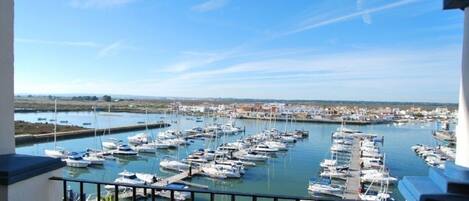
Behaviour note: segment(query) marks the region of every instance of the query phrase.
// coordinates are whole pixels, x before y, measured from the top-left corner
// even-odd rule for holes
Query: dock
[[[189,170],[183,171],[173,176],[165,178],[151,185],[161,187],[165,186],[169,184],[179,182],[187,178],[189,178],[195,175],[202,173],[202,170],[203,169],[194,167]]]
[[[347,179],[344,193],[343,198],[349,200],[359,200],[359,195],[361,186],[360,179],[361,168],[360,163],[361,159],[360,158],[360,141],[361,141],[359,137],[354,137],[353,143],[350,160],[349,173],[350,174]]]
[[[156,128],[162,128],[170,126],[170,124],[163,122],[157,122],[159,123],[154,123],[146,125],[134,125],[118,127],[97,129],[98,135],[103,135],[101,134],[110,130],[112,136],[112,132],[113,134],[124,132],[143,130],[147,128],[151,129]],[[16,145],[30,144],[35,143],[42,142],[53,141],[54,137],[54,133],[47,133],[45,134],[28,134],[16,135],[15,138]],[[62,132],[56,132],[57,140],[74,139],[78,138],[94,136],[94,129],[85,129],[81,130]]]
[[[367,125],[382,124],[386,124],[393,123],[392,121],[386,120],[352,120],[332,119],[293,119],[294,122],[310,123],[314,123],[335,124],[341,124],[345,122],[345,124],[350,125]],[[291,121],[291,119],[281,118],[262,117],[262,118],[247,116],[239,116],[238,119],[250,119],[254,120],[258,119],[260,120],[285,121]]]

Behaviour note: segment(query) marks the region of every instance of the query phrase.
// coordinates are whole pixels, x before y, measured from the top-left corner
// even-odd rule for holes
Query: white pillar
[[[13,15],[14,13],[13,0],[0,0],[0,155],[15,153],[14,128],[14,70],[13,63],[14,59],[13,55],[14,51],[13,46],[14,39],[13,28]]]
[[[469,168],[469,7],[464,10],[464,35],[463,42],[462,63],[461,78],[460,87],[458,117],[458,125],[456,133],[456,157],[455,161],[456,165],[457,165]]]

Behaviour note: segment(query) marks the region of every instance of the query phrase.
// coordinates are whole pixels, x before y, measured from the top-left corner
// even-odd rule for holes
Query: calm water
[[[319,172],[319,164],[321,160],[329,157],[330,138],[331,134],[340,125],[328,124],[304,123],[289,123],[287,128],[309,129],[310,137],[298,142],[290,148],[288,152],[279,154],[264,164],[259,164],[255,167],[249,168],[241,179],[219,180],[210,179],[205,177],[194,177],[191,182],[207,185],[213,189],[236,191],[295,195],[308,196],[307,188],[309,178],[317,176]],[[407,175],[427,175],[428,166],[410,150],[410,146],[418,143],[429,144],[436,144],[431,135],[431,131],[436,126],[432,123],[423,123],[398,126],[388,125],[348,126],[365,132],[374,133],[385,137],[383,150],[386,155],[386,163],[393,175],[400,178]],[[160,151],[155,154],[140,155],[138,159],[130,160],[106,161],[105,166],[101,168],[76,169],[66,168],[64,175],[68,177],[107,181],[113,181],[119,172],[126,170],[134,172],[140,172],[155,173],[160,176],[165,177],[174,173],[159,170],[159,160],[166,155],[182,158],[195,149],[202,148],[211,144],[209,140],[194,140],[192,144],[178,150]],[[112,113],[112,115],[98,115],[98,127],[119,126],[135,124],[146,119],[145,114],[122,113]],[[285,128],[285,122],[270,123],[266,121],[243,120],[236,120],[237,126],[246,127],[246,133],[235,136],[227,136],[225,141],[233,141],[245,135],[253,134],[270,125],[280,130]],[[171,117],[159,114],[149,114],[147,118],[150,123],[162,120],[179,120],[179,125],[173,125],[171,129],[187,129],[197,126],[203,126],[213,119],[205,118],[203,123],[197,123],[193,120],[188,120],[186,116]],[[105,137],[97,138],[91,137],[78,139],[59,141],[58,145],[70,151],[82,151],[88,148],[94,148]],[[58,114],[58,121],[67,120],[70,124],[81,125],[85,122],[93,122],[93,113],[87,112],[68,112]],[[44,155],[44,149],[53,147],[53,142],[25,146],[17,147],[17,153],[40,155]],[[53,113],[15,113],[15,119],[36,122],[39,117],[53,119]],[[127,136],[136,134],[136,132],[112,134],[112,137],[126,141]],[[155,135],[164,129],[151,129],[150,134]],[[403,200],[395,188],[394,197],[398,200]],[[227,119],[218,119],[218,123],[224,123]],[[86,186],[89,190],[95,190],[93,186]]]

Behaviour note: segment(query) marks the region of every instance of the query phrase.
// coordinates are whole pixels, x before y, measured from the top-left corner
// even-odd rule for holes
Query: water
[[[286,152],[279,154],[264,164],[259,164],[255,167],[249,168],[241,179],[217,180],[204,177],[194,177],[191,182],[207,185],[212,189],[245,192],[279,194],[302,196],[308,196],[307,188],[309,179],[319,174],[319,163],[325,158],[329,158],[330,137],[332,132],[336,130],[339,125],[331,124],[303,123],[289,123],[288,128],[304,129],[309,130],[310,134],[309,138],[299,141]],[[431,131],[436,126],[432,123],[420,123],[400,126],[390,125],[347,126],[351,128],[377,134],[385,137],[383,150],[386,155],[386,163],[390,170],[392,175],[401,178],[407,175],[426,175],[429,167],[410,150],[411,146],[418,143],[432,145],[437,143],[431,136]],[[205,147],[213,143],[208,140],[194,140],[191,145],[175,150],[162,150],[154,154],[145,154],[134,160],[106,161],[104,167],[83,169],[65,168],[64,176],[68,177],[112,182],[116,178],[118,173],[124,171],[155,173],[162,177],[173,175],[173,173],[160,170],[159,162],[162,157],[169,155],[181,159],[196,149]],[[179,125],[173,125],[172,129],[187,129],[197,126],[203,126],[212,119],[204,118],[204,122],[198,123],[193,120],[188,120],[186,116],[171,117],[160,114],[151,114],[115,113],[111,115],[98,115],[98,127],[119,126],[135,124],[142,121],[154,122],[162,120],[179,120]],[[236,120],[237,126],[246,127],[246,134],[241,134],[234,136],[228,136],[220,141],[233,141],[245,135],[250,135],[270,126],[274,126],[281,131],[286,127],[284,122],[271,123],[267,121],[245,120]],[[78,139],[59,141],[58,145],[70,151],[82,151],[100,144],[100,140],[108,137],[104,136],[99,138],[90,137]],[[70,124],[81,125],[85,122],[93,122],[93,112],[68,112],[66,113],[58,113],[58,121],[67,120]],[[48,142],[27,146],[17,147],[17,153],[37,155],[44,155],[44,149],[53,147],[53,142]],[[38,117],[53,118],[53,113],[15,113],[15,119],[36,122]],[[127,136],[134,135],[139,131],[114,134],[111,136],[126,141]],[[394,187],[393,197],[399,200],[404,200]],[[150,129],[150,134],[156,135],[165,129]],[[90,193],[95,190],[95,186],[84,186]],[[219,117],[218,122],[222,123],[228,120]]]

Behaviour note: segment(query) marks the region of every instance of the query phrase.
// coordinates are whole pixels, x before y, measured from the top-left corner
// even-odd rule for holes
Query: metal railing
[[[195,189],[191,188],[185,189],[166,187],[161,187],[146,185],[136,185],[107,182],[65,178],[59,177],[51,177],[50,180],[59,181],[63,181],[63,200],[67,201],[71,200],[67,196],[67,185],[71,183],[79,184],[79,201],[85,201],[84,184],[91,184],[96,185],[96,201],[102,201],[101,186],[104,185],[114,186],[113,191],[113,201],[118,201],[120,189],[125,188],[131,189],[132,194],[130,199],[134,201],[137,200],[137,190],[143,190],[143,194],[147,199],[151,199],[153,201],[157,199],[157,192],[165,191],[169,192],[167,199],[173,201],[178,200],[176,197],[176,193],[184,192],[191,195],[189,199],[193,201],[196,200],[196,195],[200,194],[209,195],[209,201],[215,201],[220,196],[224,196],[228,198],[228,200],[234,201],[240,197],[254,201],[261,199],[267,199],[275,201],[284,200],[292,200],[296,201],[305,200],[333,200],[335,199],[318,198],[294,196],[251,193],[234,192],[203,189]]]

